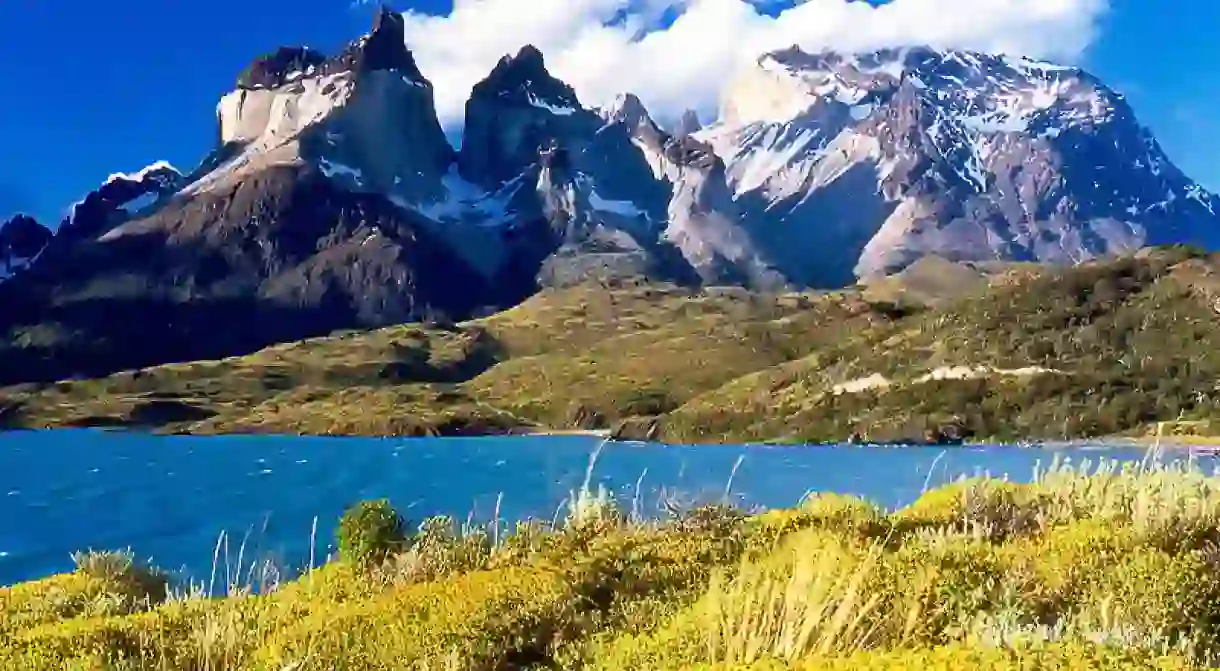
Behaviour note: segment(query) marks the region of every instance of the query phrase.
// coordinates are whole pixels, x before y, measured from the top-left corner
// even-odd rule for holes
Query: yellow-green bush
[[[1114,525],[1098,520],[1081,520],[1049,529],[1044,535],[1018,539],[1002,548],[1014,571],[1032,575],[1036,580],[1040,591],[1029,598],[1054,602],[1056,608],[1062,608],[1063,604],[1079,603],[1091,591],[1096,589],[1099,575],[1142,545],[1138,534],[1128,527]]]
[[[941,644],[957,640],[966,634],[973,619],[979,613],[1003,606],[1016,589],[1018,594],[1025,592],[1020,574],[1009,574],[1005,562],[992,544],[972,539],[954,538],[942,543],[910,543],[885,557],[883,571],[878,575],[879,589],[893,618],[906,615],[899,636],[891,634],[888,640],[899,643]]]
[[[1220,581],[1213,566],[1197,553],[1192,552],[1174,556],[1156,549],[1138,548],[1098,574],[1095,586],[1087,595],[1084,610],[1097,629],[1111,637],[1119,637],[1122,643],[1157,648],[1167,646],[1211,656],[1219,650],[1220,634]]]
[[[448,669],[490,669],[504,664],[525,662],[545,655],[549,645],[576,634],[581,603],[579,591],[556,574],[539,570],[507,569],[476,573],[441,582],[413,585],[368,601],[342,605],[312,614],[273,634],[258,653],[259,662],[266,668],[283,668],[294,663],[303,669],[333,669],[337,659],[347,668],[386,669],[417,668],[421,663]]]
[[[139,563],[130,552],[85,552],[72,555],[77,567],[74,572],[17,585],[7,589],[0,589],[0,634],[40,624],[75,618],[126,614],[146,610],[166,599],[168,580],[162,574]]]
[[[823,529],[844,533],[866,539],[881,540],[890,535],[894,527],[883,511],[875,505],[857,497],[828,493],[818,493],[808,497],[797,508],[770,510],[749,519],[750,543],[752,548],[771,549],[783,538],[792,533],[809,528]]]
[[[1050,522],[1042,492],[1028,485],[1008,483],[1004,481],[977,478],[952,484],[926,493],[914,503],[895,515],[895,523],[902,530],[951,530],[979,537],[988,537],[1000,540],[1014,536],[1026,535],[1038,532]]]

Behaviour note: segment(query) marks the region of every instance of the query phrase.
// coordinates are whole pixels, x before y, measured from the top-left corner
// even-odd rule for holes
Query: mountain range
[[[406,47],[402,16],[382,10],[369,32],[332,57],[304,47],[282,47],[251,62],[216,106],[218,142],[187,175],[161,162],[133,174],[116,174],[78,203],[54,233],[23,216],[0,227],[0,328],[9,334],[0,352],[0,383],[97,374],[163,362],[221,357],[336,330],[473,315],[511,306],[545,287],[652,280],[689,285],[736,285],[763,291],[839,287],[894,273],[931,254],[955,262],[1026,261],[1069,264],[1164,243],[1220,248],[1220,200],[1176,169],[1121,95],[1080,69],[1006,56],[911,47],[863,54],[807,53],[795,47],[763,55],[726,90],[716,119],[704,127],[692,112],[666,128],[629,92],[603,108],[585,106],[571,87],[548,72],[543,54],[531,45],[503,58],[470,93],[460,149],[450,146],[435,112],[432,86]]]

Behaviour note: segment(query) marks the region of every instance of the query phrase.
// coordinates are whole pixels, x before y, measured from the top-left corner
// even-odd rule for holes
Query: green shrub
[[[657,389],[644,389],[631,391],[621,403],[618,414],[623,417],[650,416],[661,415],[671,411],[680,405],[665,390]]]
[[[387,499],[360,502],[346,511],[340,521],[336,534],[340,557],[345,561],[366,566],[383,561],[389,554],[402,548],[405,540],[404,531],[404,521]]]

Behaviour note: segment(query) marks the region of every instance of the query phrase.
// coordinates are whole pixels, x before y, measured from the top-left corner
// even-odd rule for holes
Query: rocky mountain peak
[[[391,34],[396,33],[400,36],[405,36],[405,22],[401,14],[395,12],[385,5],[380,5],[374,19],[371,34]]]
[[[329,58],[320,51],[304,46],[282,46],[271,52],[256,59],[240,73],[236,84],[240,90],[275,89],[291,82],[312,76],[345,72],[361,73],[383,70],[400,71],[412,81],[427,84],[405,42],[405,22],[402,15],[383,6],[375,16],[369,33],[351,42],[337,55]]]
[[[244,89],[276,88],[296,78],[313,74],[327,61],[325,55],[318,51],[304,46],[283,46],[270,53],[256,59],[239,74],[237,86]]]
[[[183,178],[182,173],[166,161],[157,161],[133,173],[113,173],[107,179],[102,188],[116,192],[125,185],[137,185],[134,187],[128,186],[128,190],[139,189],[165,192],[175,189],[180,185]],[[120,199],[116,195],[116,203]]]
[[[34,217],[24,214],[17,214],[0,225],[0,260],[7,259],[27,259],[35,257],[46,245],[52,237],[51,231],[37,221]]]
[[[674,135],[677,137],[686,137],[702,129],[703,125],[696,110],[690,109],[686,109],[680,118],[674,129]]]
[[[328,69],[343,69],[355,72],[365,72],[381,70],[393,70],[401,72],[413,81],[422,82],[426,81],[416,64],[413,56],[406,45],[405,32],[405,21],[401,14],[391,11],[388,7],[382,6],[374,18],[372,29],[368,34],[352,43],[336,58]]]
[[[507,55],[502,58],[501,62],[507,65],[523,69],[538,71],[545,71],[545,60],[542,52],[535,46],[531,44],[526,44],[520,48],[515,55]]]
[[[519,176],[531,166],[538,166],[540,150],[556,143],[567,145],[574,135],[591,134],[600,124],[599,118],[582,107],[572,87],[547,72],[541,51],[527,44],[515,54],[504,56],[484,80],[475,85],[467,102],[463,141],[458,160],[461,174],[474,183],[493,189]]]
[[[831,285],[898,270],[930,252],[955,260],[1015,259],[1066,264],[1172,240],[1210,247],[1220,242],[1220,202],[1174,168],[1120,95],[1080,68],[1005,55],[915,47],[854,54],[786,49],[761,56],[756,66],[728,88],[719,122],[697,133],[722,157],[746,227],[792,277],[802,283]],[[834,220],[834,227],[808,224]],[[841,260],[855,256],[854,268]]]
[[[547,70],[543,53],[532,45],[526,45],[515,54],[503,56],[486,78],[473,87],[471,102],[492,98],[498,99],[507,104],[527,104],[550,111],[576,109],[582,107],[573,88],[553,76]]]
[[[653,125],[653,121],[641,100],[635,94],[625,93],[617,96],[611,104],[597,111],[606,123],[621,123],[633,130],[643,125]]]
[[[754,86],[775,89],[768,99],[741,100],[741,96],[732,96],[730,101],[750,112],[738,118],[762,120],[789,117],[821,103],[835,103],[858,107],[855,112],[862,115],[896,94],[903,86],[916,89],[932,103],[974,130],[985,132],[1019,132],[1053,117],[1056,123],[1090,124],[1109,117],[1121,106],[1121,97],[1079,68],[1018,57],[961,50],[938,51],[924,46],[851,54],[828,51],[809,54],[794,47],[760,56],[757,73],[752,76]]]
[[[37,222],[33,217],[23,214],[17,214],[0,224],[0,281],[7,279],[14,274],[25,269],[41,254],[53,237],[52,232]]]

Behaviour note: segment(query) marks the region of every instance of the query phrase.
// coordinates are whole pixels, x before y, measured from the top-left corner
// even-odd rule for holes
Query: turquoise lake
[[[295,567],[308,565],[315,517],[318,526],[314,552],[320,560],[330,552],[335,522],[346,506],[361,499],[388,497],[410,522],[440,514],[483,522],[492,520],[499,500],[500,519],[553,518],[570,492],[581,484],[598,439],[580,436],[417,439],[354,439],[262,436],[192,437],[92,431],[0,432],[0,585],[71,569],[70,553],[80,549],[130,549],[161,567],[206,581],[221,532],[227,532],[231,562],[245,538],[245,563],[256,557]],[[613,490],[626,505],[637,499],[644,514],[656,514],[664,498],[694,503],[720,501],[737,462],[730,497],[741,506],[793,506],[810,490],[859,494],[889,508],[912,502],[925,487],[984,472],[1021,481],[1054,458],[1139,460],[1144,450],[1077,447],[1052,451],[1010,447],[922,448],[672,446],[608,443],[599,454],[593,480]]]

